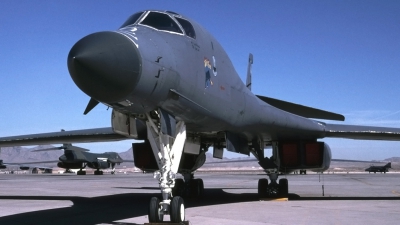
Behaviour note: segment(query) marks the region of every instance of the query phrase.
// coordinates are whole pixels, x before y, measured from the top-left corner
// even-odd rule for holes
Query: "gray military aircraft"
[[[27,170],[32,169],[33,174],[36,171],[41,170],[45,172],[46,173],[50,173],[52,172],[52,168],[51,167],[41,166],[37,164],[46,163],[51,163],[54,161],[42,162],[29,162],[11,163],[4,163],[3,160],[0,160],[0,169],[5,169],[11,166],[18,166],[20,170]],[[34,165],[30,165],[28,164],[36,164]]]
[[[83,148],[75,146],[71,144],[63,144],[63,146],[51,148],[35,150],[33,152],[47,151],[52,150],[64,150],[64,154],[59,157],[59,161],[57,164],[58,167],[66,169],[66,172],[68,172],[72,169],[80,169],[77,171],[77,175],[86,175],[86,171],[82,170],[87,166],[97,170],[93,173],[96,175],[102,175],[103,173],[102,169],[112,168],[111,174],[115,174],[115,165],[118,165],[124,161],[116,152],[94,153],[90,153],[88,149]]]
[[[270,179],[260,179],[258,183],[259,196],[278,195],[284,196],[288,194],[288,179],[278,179],[278,174],[303,169],[308,169],[324,171],[330,167],[331,151],[327,144],[318,140],[327,137],[378,140],[400,140],[400,129],[325,123],[314,119],[344,121],[345,117],[339,114],[254,94],[251,90],[251,69],[253,57],[249,57],[247,81],[243,83],[233,66],[227,54],[217,40],[198,23],[182,15],[168,11],[147,10],[135,13],[117,30],[99,32],[87,35],[77,42],[69,52],[67,62],[70,75],[77,86],[91,98],[84,112],[85,115],[100,102],[113,109],[111,116],[111,127],[94,129],[6,137],[0,138],[0,146],[31,145],[36,144],[111,141],[131,139],[144,140],[144,143],[133,143],[135,161],[142,161],[142,168],[149,170],[154,170],[163,198],[152,197],[150,201],[148,217],[150,222],[163,221],[163,215],[170,215],[171,221],[180,222],[185,219],[183,194],[177,196],[175,190],[184,189],[186,193],[198,195],[202,193],[204,182],[200,179],[194,179],[192,169],[202,165],[204,153],[212,146],[214,157],[221,158],[224,149],[246,155],[253,154],[267,173]],[[266,158],[263,151],[266,146],[272,146],[272,156]],[[178,172],[183,174],[184,180],[175,179]]]
[[[373,165],[366,169],[364,170],[367,171],[370,173],[373,172],[375,173],[378,172],[385,173],[389,171],[389,168],[391,168],[391,162],[387,163],[386,165],[382,166],[373,166]]]
[[[41,170],[45,172],[46,173],[51,173],[52,169],[52,168],[44,166],[39,165],[39,164],[48,163],[52,163],[52,161],[40,162],[26,162],[8,163],[4,163],[2,159],[0,159],[0,169],[5,169],[8,167],[13,166],[17,166],[21,169],[19,170],[27,170],[32,169],[33,173],[35,171]],[[1,146],[0,148],[0,156],[1,154]],[[30,164],[35,164],[31,166]]]

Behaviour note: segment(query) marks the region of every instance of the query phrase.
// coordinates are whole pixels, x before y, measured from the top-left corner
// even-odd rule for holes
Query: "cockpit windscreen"
[[[155,28],[159,30],[169,31],[184,34],[176,23],[169,15],[162,13],[154,12],[150,12],[146,17],[140,24],[149,26]]]
[[[126,27],[126,26],[134,24],[140,17],[143,13],[144,12],[139,12],[137,13],[136,13],[130,16],[126,21],[120,28]]]
[[[194,39],[196,39],[196,36],[195,31],[191,23],[186,20],[176,17],[177,21],[180,23],[186,34],[188,36]]]

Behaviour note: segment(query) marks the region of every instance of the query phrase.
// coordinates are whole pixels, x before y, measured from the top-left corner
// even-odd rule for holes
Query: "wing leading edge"
[[[337,124],[325,124],[325,137],[342,138],[356,139],[367,140],[385,140],[400,141],[400,128],[377,127],[371,126],[346,125]]]
[[[284,101],[281,100],[268,97],[257,95],[258,98],[270,105],[293,114],[308,118],[322,119],[331,120],[344,121],[345,117],[343,115],[331,112],[302,105]]]
[[[130,139],[122,135],[115,133],[111,127],[104,128],[99,128],[79,130],[67,131],[56,132],[26,135],[5,137],[0,138],[0,147],[26,146],[32,145],[47,144],[75,143],[101,142],[108,141],[116,141],[125,140]]]

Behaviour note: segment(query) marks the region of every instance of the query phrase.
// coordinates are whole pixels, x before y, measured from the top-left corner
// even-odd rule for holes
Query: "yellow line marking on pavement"
[[[288,201],[288,198],[261,198],[260,201]]]
[[[397,190],[392,190],[392,194],[399,196],[400,196],[400,192],[396,191]]]

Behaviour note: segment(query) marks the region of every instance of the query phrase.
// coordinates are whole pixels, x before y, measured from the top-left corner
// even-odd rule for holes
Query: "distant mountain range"
[[[392,158],[388,158],[383,161],[396,162],[400,162],[400,157],[390,157]]]
[[[33,152],[31,151],[42,149],[54,147],[55,146],[47,145],[42,145],[33,148],[19,147],[2,147],[1,150],[0,159],[1,159],[6,163],[24,162],[45,161],[58,160],[58,159],[63,153],[63,151],[49,151],[37,152]]]

